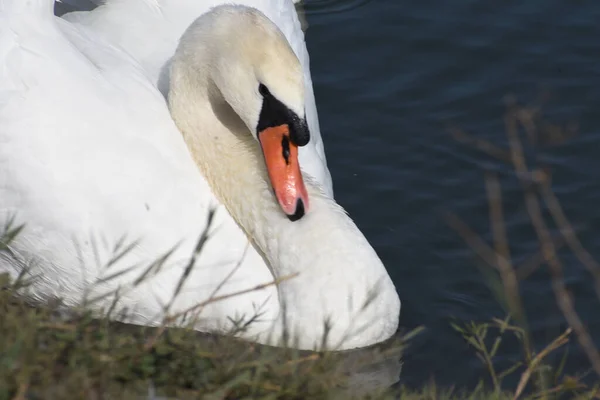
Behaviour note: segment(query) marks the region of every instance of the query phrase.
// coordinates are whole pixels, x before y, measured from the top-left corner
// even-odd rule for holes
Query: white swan
[[[341,349],[362,347],[388,338],[397,328],[400,303],[394,287],[377,255],[347,215],[305,174],[307,213],[295,223],[285,217],[287,195],[297,198],[299,182],[277,199],[271,189],[256,132],[279,126],[283,115],[290,130],[290,155],[271,160],[283,167],[287,156],[293,161],[294,146],[307,132],[294,118],[303,118],[304,90],[302,67],[280,31],[258,10],[237,6],[219,7],[203,15],[186,33],[175,56],[169,106],[196,160],[212,187],[200,173],[170,115],[163,98],[136,61],[113,44],[66,21],[52,17],[52,0],[0,0],[0,217],[27,225],[11,246],[11,253],[1,253],[0,271],[16,276],[26,268],[36,276],[28,295],[41,300],[59,296],[69,308],[80,304],[83,298],[92,299],[94,309],[110,308],[115,296],[103,296],[118,290],[119,308],[126,308],[128,322],[150,325],[160,324],[198,239],[207,225],[207,209],[218,207],[206,243],[169,311],[177,314],[210,297],[252,287],[296,271],[300,275],[280,285],[215,302],[204,307],[194,328],[204,331],[226,332],[258,311],[262,316],[238,336],[263,343],[277,344],[289,334],[298,348],[311,349],[319,346],[326,330],[329,346]],[[123,257],[109,257],[122,235],[139,240]],[[169,260],[138,283],[137,279],[158,256],[171,250]],[[271,180],[285,184],[292,175],[285,173]],[[246,249],[245,235],[240,225],[256,245]],[[211,187],[228,209],[228,214],[213,196]],[[282,127],[270,131],[284,141]],[[278,106],[264,108],[265,97]]]
[[[70,0],[66,2],[78,7],[89,8],[89,3],[103,4],[92,11],[73,12],[62,16],[81,29],[122,48],[137,60],[148,78],[165,94],[168,87],[168,64],[184,31],[196,18],[215,6],[231,2],[223,0]],[[287,0],[236,0],[235,3],[255,8],[262,12],[280,28],[293,48],[303,67],[305,83],[305,103],[307,121],[311,132],[311,142],[300,149],[300,160],[305,171],[321,183],[326,193],[333,198],[332,180],[327,166],[323,143],[321,137],[309,65],[309,57],[300,23],[292,1]]]

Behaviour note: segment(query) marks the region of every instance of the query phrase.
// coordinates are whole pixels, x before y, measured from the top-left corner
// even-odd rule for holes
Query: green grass
[[[184,399],[395,399],[420,399],[509,398],[495,395],[487,396],[483,387],[468,396],[462,392],[436,389],[433,385],[418,393],[402,388],[390,388],[400,377],[402,351],[417,331],[359,351],[335,352],[312,352],[258,345],[225,336],[217,337],[182,328],[165,329],[135,326],[102,319],[85,312],[64,312],[59,303],[34,306],[19,295],[31,283],[22,278],[12,283],[6,274],[0,276],[0,399]],[[19,229],[9,229],[0,240],[0,251],[6,251],[11,240],[19,233]]]
[[[365,382],[353,383],[348,374],[380,368],[390,368],[390,386],[398,378],[402,345],[400,341],[393,340],[363,352],[335,353],[316,353],[256,345],[227,337],[217,338],[187,329],[172,329],[162,330],[95,319],[87,314],[66,316],[55,307],[33,307],[14,295],[16,289],[3,274],[0,284],[0,399],[23,398],[63,399],[86,398],[147,398],[150,390],[168,398],[190,399],[255,398],[259,399],[346,398],[368,388]],[[375,399],[393,398],[384,388],[368,397]]]
[[[157,329],[140,327],[93,319],[85,314],[67,319],[60,317],[56,309],[35,307],[15,299],[5,279],[0,300],[0,399],[14,398],[20,391],[34,398],[70,399],[75,398],[126,398],[147,394],[151,384],[160,394],[182,398],[242,398],[250,396],[254,398],[267,398],[275,393],[282,398],[293,398],[301,391],[313,397],[343,385],[343,379],[324,373],[333,364],[333,358],[328,356],[303,358],[300,353],[291,351],[278,352],[268,347],[256,346],[229,338],[213,339],[186,329],[168,329],[154,340]],[[308,379],[311,375],[320,379]]]

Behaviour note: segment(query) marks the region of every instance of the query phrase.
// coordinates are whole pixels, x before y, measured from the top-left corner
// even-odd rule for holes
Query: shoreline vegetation
[[[498,170],[484,171],[491,231],[483,235],[474,232],[459,215],[445,213],[446,223],[465,241],[477,258],[477,265],[507,316],[486,321],[456,321],[452,326],[481,361],[486,373],[475,388],[438,388],[433,381],[419,391],[403,387],[401,370],[412,366],[402,364],[402,352],[423,327],[369,348],[342,352],[312,352],[258,345],[226,336],[217,337],[183,328],[141,327],[100,318],[83,309],[65,313],[58,301],[35,306],[16,294],[26,292],[33,278],[26,272],[11,282],[7,275],[0,274],[0,399],[347,399],[572,399],[600,399],[600,355],[565,286],[558,249],[569,249],[588,270],[593,284],[600,296],[600,266],[585,249],[552,190],[550,169],[531,160],[528,154],[538,146],[561,144],[576,133],[574,129],[560,127],[545,122],[539,106],[520,106],[509,98],[505,117],[506,146],[497,145],[458,129],[451,129],[452,136],[466,146],[508,166],[512,175],[519,180],[526,209],[539,242],[539,251],[519,266],[512,262],[503,206],[501,180]],[[529,331],[520,288],[521,282],[541,267],[548,270],[555,299],[568,328],[547,343],[534,343]],[[568,343],[580,346],[590,363],[581,367],[580,376],[564,370]],[[521,361],[500,371],[497,361],[505,350],[505,343],[516,339],[521,346]],[[10,243],[24,228],[8,224],[0,237],[0,253],[10,254]],[[509,376],[517,385],[507,385]]]

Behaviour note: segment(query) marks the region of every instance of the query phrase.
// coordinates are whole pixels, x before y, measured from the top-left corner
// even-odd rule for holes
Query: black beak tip
[[[304,204],[302,199],[298,199],[296,206],[296,208],[295,213],[291,215],[287,214],[286,214],[289,220],[293,222],[294,222],[302,218],[305,214],[305,209]]]
[[[300,134],[292,135],[290,135],[292,140],[296,146],[300,147],[305,146],[310,142],[310,135],[307,129],[307,131]]]
[[[310,136],[307,134],[299,137],[297,137],[295,138],[294,142],[298,147],[302,147],[308,144],[310,140]]]
[[[301,120],[296,117],[293,121],[290,127],[290,138],[295,145],[300,147],[304,146],[308,144],[310,140],[310,134],[307,123],[305,119]]]

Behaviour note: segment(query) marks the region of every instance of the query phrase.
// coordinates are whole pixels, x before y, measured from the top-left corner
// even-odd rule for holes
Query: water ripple
[[[463,342],[448,325],[449,314],[467,321],[505,316],[477,267],[479,262],[458,235],[445,225],[441,216],[449,210],[461,216],[484,240],[491,241],[488,205],[482,171],[489,168],[500,174],[507,228],[514,260],[522,261],[539,250],[524,203],[520,186],[506,165],[454,141],[447,131],[447,126],[457,126],[494,144],[507,146],[503,122],[504,96],[511,92],[524,102],[536,100],[542,88],[550,88],[555,95],[544,111],[552,122],[578,121],[582,133],[566,145],[528,149],[531,161],[550,166],[553,172],[553,188],[591,254],[600,256],[600,207],[600,160],[597,149],[600,142],[600,41],[600,2],[588,2],[576,8],[558,0],[532,0],[528,2],[495,3],[466,0],[462,2],[381,0],[375,1],[307,1],[312,32],[308,40],[321,126],[338,199],[358,224],[386,264],[403,300],[402,324],[407,328],[425,324],[429,329],[406,360],[405,383],[420,385],[434,370],[439,382],[461,386],[472,382],[469,377],[477,377],[476,362],[466,354]],[[521,285],[534,334],[545,342],[548,329],[559,329],[563,320],[555,305],[547,271],[542,267]],[[567,285],[572,288],[579,308],[600,342],[600,321],[586,270],[570,255],[561,253]],[[586,362],[574,354],[573,364]],[[348,12],[334,14],[339,8]]]

